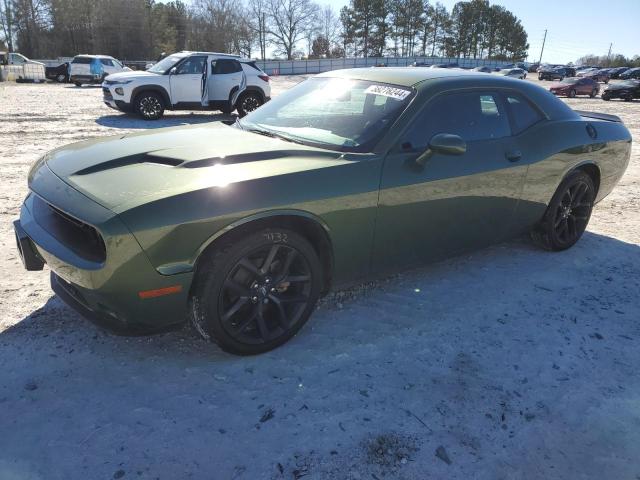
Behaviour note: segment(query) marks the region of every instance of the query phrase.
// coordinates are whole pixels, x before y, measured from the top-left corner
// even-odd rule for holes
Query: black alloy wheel
[[[576,91],[575,89],[571,89],[568,96],[570,97],[568,98],[575,98],[576,96]]]
[[[228,334],[238,342],[248,344],[262,344],[270,342],[293,328],[300,319],[310,299],[311,287],[311,274],[309,264],[296,249],[287,245],[275,244],[255,250],[238,261],[224,281],[218,304],[220,317]]]
[[[320,295],[322,274],[322,266],[314,248],[305,238],[295,232],[282,229],[267,229],[253,233],[207,252],[199,263],[190,300],[190,311],[192,323],[201,336],[218,344],[222,349],[234,354],[251,355],[266,352],[284,343],[294,336],[309,318]]]
[[[260,107],[263,103],[262,99],[258,93],[254,92],[244,92],[240,97],[236,105],[239,116],[243,117]]]
[[[546,249],[557,251],[564,250],[574,245],[582,236],[588,224],[594,204],[596,192],[592,178],[583,171],[577,170],[572,173],[563,181],[554,195],[540,224],[532,233],[533,239]]]

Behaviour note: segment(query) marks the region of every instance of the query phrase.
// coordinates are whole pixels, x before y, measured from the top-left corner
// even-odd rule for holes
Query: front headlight
[[[119,87],[115,88],[115,93],[122,96],[123,94],[124,96],[124,92],[122,87]]]

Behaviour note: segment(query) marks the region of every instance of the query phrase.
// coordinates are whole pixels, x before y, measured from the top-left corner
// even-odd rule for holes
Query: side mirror
[[[175,75],[177,73],[177,69],[176,67],[172,67],[169,72],[171,76],[172,75]]]
[[[466,151],[466,143],[460,136],[456,135],[441,133],[433,136],[429,142],[428,147],[416,160],[417,165],[423,166],[435,153],[445,155],[463,155]]]

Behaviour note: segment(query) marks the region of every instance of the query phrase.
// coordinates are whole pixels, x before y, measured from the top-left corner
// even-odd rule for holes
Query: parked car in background
[[[429,67],[431,68],[459,68],[459,64],[457,63],[442,63],[440,64],[434,64]]]
[[[578,95],[588,95],[593,99],[599,92],[599,84],[591,78],[572,77],[561,80],[550,85],[549,91],[555,95],[560,95],[572,98],[576,97]]]
[[[610,76],[607,69],[597,69],[597,70],[589,72],[588,73],[584,75],[584,77],[589,78],[591,78],[598,82],[602,82],[606,84],[610,82]]]
[[[636,68],[632,68],[618,75],[620,79],[640,79],[640,67]]]
[[[631,80],[626,80],[616,83],[609,84],[603,92],[601,98],[606,101],[618,98],[627,101],[631,101],[635,98],[640,98],[640,79],[629,79]]]
[[[147,120],[154,120],[160,118],[166,110],[194,109],[205,110],[219,110],[229,114],[236,108],[241,117],[259,107],[270,99],[271,92],[269,78],[254,62],[235,55],[211,52],[195,52],[186,51],[169,55],[146,71],[125,72],[112,75],[106,78],[103,84],[104,103],[112,108],[127,112],[135,113]]]
[[[540,65],[539,63],[534,63],[530,64],[527,70],[529,73],[533,73],[537,72]]]
[[[507,69],[502,69],[498,72],[496,72],[496,74],[513,78],[524,79],[526,78],[527,72],[524,70],[520,68],[505,68]]]
[[[561,80],[567,77],[572,77],[576,75],[575,69],[571,67],[557,67],[553,68],[543,69],[538,72],[538,80]]]
[[[576,66],[576,71],[592,70],[600,68],[601,67],[596,66],[586,65],[581,65],[577,67]]]
[[[491,73],[493,71],[490,67],[484,66],[480,66],[472,69],[472,71],[479,72],[487,73]]]
[[[66,62],[54,67],[49,66],[45,67],[45,76],[47,79],[56,81],[59,83],[65,83],[69,82],[69,62]]]
[[[433,64],[426,62],[419,61],[421,62],[415,61],[417,62],[413,62],[411,66],[414,67],[429,67]]]
[[[614,68],[611,68],[609,72],[611,79],[618,79],[620,75],[621,74],[626,71],[630,69],[630,67],[618,67]]]
[[[70,62],[69,77],[70,82],[79,87],[85,84],[101,84],[108,75],[121,72],[131,71],[131,69],[125,66],[119,61],[113,57],[104,55],[78,55]]]
[[[0,65],[11,65],[20,66],[28,64],[44,66],[46,65],[44,63],[32,60],[19,53],[13,52],[0,52]]]

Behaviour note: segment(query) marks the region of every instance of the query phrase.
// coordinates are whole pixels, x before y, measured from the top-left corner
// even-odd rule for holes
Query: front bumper
[[[73,83],[94,84],[102,82],[102,76],[96,75],[70,75],[70,82]]]
[[[52,288],[65,302],[93,321],[118,333],[135,334],[162,331],[184,322],[187,314],[188,294],[192,279],[192,272],[170,275],[162,275],[153,267],[133,235],[114,213],[97,204],[62,182],[43,164],[29,187],[37,193],[30,193],[21,208],[20,219],[14,223],[19,252],[26,270],[41,270],[46,262],[52,273]],[[93,227],[100,232],[106,253],[105,258],[93,259],[86,255],[65,237],[58,234],[42,205],[51,205],[55,200],[55,206],[51,210],[59,210],[69,217]],[[140,292],[171,287],[180,286],[179,291],[168,295],[146,298]]]

